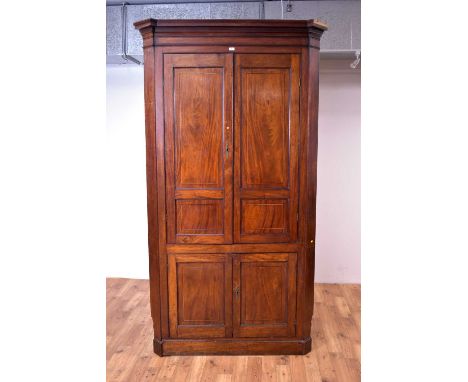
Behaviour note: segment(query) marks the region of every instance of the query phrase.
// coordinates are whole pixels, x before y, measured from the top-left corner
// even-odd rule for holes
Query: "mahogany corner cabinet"
[[[147,19],[134,24],[143,37],[146,128],[147,192],[151,312],[154,330],[154,350],[158,355],[221,354],[307,354],[311,349],[311,323],[314,299],[314,266],[319,60],[320,39],[327,25],[317,20],[163,20]]]

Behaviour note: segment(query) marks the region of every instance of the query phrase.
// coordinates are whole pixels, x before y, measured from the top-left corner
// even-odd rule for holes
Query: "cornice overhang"
[[[233,45],[261,45],[269,38],[275,38],[276,45],[290,45],[319,47],[319,41],[324,31],[328,29],[327,25],[318,19],[306,20],[185,20],[181,19],[169,20],[146,19],[134,23],[135,28],[139,30],[143,39],[143,47],[166,45],[227,45],[231,40]],[[203,43],[202,38],[209,38]]]

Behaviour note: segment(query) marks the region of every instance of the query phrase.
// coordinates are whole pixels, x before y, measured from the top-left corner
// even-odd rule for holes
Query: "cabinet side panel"
[[[306,268],[307,254],[305,250],[305,245],[307,234],[307,212],[308,199],[307,188],[308,154],[307,150],[308,128],[308,118],[309,114],[308,103],[309,57],[308,48],[303,48],[301,56],[301,81],[302,85],[300,91],[300,113],[299,152],[299,194],[298,211],[299,215],[298,224],[298,238],[301,248],[298,252],[298,260],[297,307],[297,334],[299,338],[305,338],[308,336],[304,334],[304,327],[310,324],[309,320],[306,316],[306,295],[305,293],[306,281],[304,276]]]
[[[309,116],[308,120],[307,155],[307,161],[308,165],[307,172],[307,230],[306,235],[304,267],[305,289],[305,319],[303,328],[305,336],[310,336],[311,325],[311,321],[313,313],[314,297],[315,256],[316,208],[316,186],[317,164],[317,145],[318,123],[319,69],[319,48],[312,45],[309,49],[309,73],[308,90]],[[314,41],[318,44],[320,41]]]
[[[144,49],[144,57],[145,61],[144,72],[145,125],[146,145],[147,194],[148,235],[149,260],[150,292],[151,315],[153,320],[154,337],[160,339],[161,333],[160,298],[159,277],[159,251],[157,239],[158,225],[158,212],[156,168],[156,147],[155,92],[155,50],[152,46]]]
[[[164,156],[166,145],[164,134],[164,109],[163,86],[163,53],[160,47],[155,48],[155,77],[154,81],[155,85],[156,127],[156,147],[157,169],[158,205],[158,220],[159,224],[158,231],[153,231],[153,236],[158,232],[159,263],[160,267],[159,275],[161,316],[161,334],[163,338],[167,338],[169,334],[168,303],[167,257],[166,250],[166,209],[165,176],[165,156]]]

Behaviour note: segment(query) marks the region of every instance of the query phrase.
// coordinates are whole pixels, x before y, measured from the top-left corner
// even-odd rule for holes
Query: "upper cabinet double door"
[[[208,244],[292,242],[296,240],[298,204],[298,146],[300,79],[300,55],[296,54],[164,54],[164,93],[167,236],[167,243],[199,243]]]

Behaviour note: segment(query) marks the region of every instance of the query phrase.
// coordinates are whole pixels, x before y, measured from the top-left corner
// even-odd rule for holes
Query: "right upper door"
[[[297,232],[298,186],[298,147],[300,80],[300,56],[296,54],[235,54],[235,133],[234,200],[234,243],[262,243],[295,241]]]

